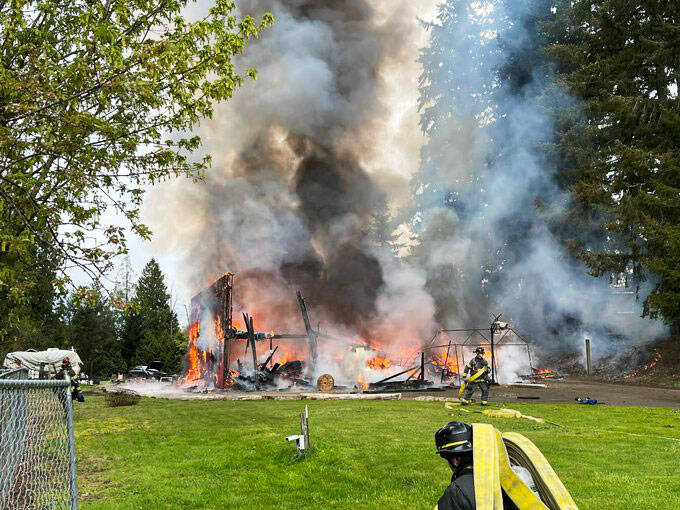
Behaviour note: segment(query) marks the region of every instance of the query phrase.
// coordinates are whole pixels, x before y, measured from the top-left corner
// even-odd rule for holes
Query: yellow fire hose
[[[479,378],[486,372],[487,368],[481,368],[471,376],[463,380],[463,383],[462,383],[458,393],[458,397],[461,398],[467,386],[471,383],[475,381]]]
[[[515,433],[502,434],[490,424],[473,424],[473,466],[476,506],[478,510],[503,510],[502,489],[520,510],[578,510],[571,496],[543,455],[533,443],[522,435]],[[513,470],[511,465],[517,465],[527,469],[534,480],[539,496],[532,492]]]
[[[578,510],[576,504],[568,491],[539,449],[528,439],[520,434],[512,432],[501,434],[510,462],[528,469],[532,476],[542,500],[550,510]]]

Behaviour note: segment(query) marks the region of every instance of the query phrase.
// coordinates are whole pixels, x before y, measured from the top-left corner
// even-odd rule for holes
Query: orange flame
[[[201,368],[199,362],[199,353],[196,347],[196,341],[198,337],[200,328],[199,321],[190,326],[188,333],[189,339],[189,350],[187,359],[189,364],[186,375],[183,380],[185,382],[191,382],[201,378]]]
[[[555,371],[548,369],[533,369],[533,376],[539,378],[547,379],[551,379],[559,377],[559,375]]]
[[[370,368],[374,370],[380,370],[388,368],[392,366],[392,362],[386,358],[377,355],[370,359],[366,361],[366,365]]]
[[[655,350],[654,358],[648,363],[645,366],[626,376],[626,378],[637,377],[642,373],[654,367],[661,361],[662,357],[661,353],[657,350]]]
[[[458,373],[458,365],[456,359],[451,358],[451,356],[443,355],[445,356],[440,357],[436,355],[433,355],[432,362],[433,366],[437,367],[444,370],[444,377],[449,378],[453,376]]]

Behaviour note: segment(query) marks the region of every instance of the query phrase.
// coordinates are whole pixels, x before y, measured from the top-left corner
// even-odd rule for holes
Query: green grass
[[[143,399],[138,406],[107,408],[101,396],[90,396],[85,404],[77,405],[75,431],[82,510],[101,509],[431,509],[449,482],[450,473],[446,464],[433,453],[433,434],[438,427],[453,419],[440,402],[392,401],[309,401],[312,454],[298,458],[293,444],[284,441],[284,436],[299,433],[299,415],[305,401],[174,401]],[[460,421],[493,423],[499,430],[521,432],[535,442],[554,467],[582,510],[640,508],[647,510],[680,508],[680,477],[676,476],[680,454],[680,413],[675,410],[594,406],[517,404],[512,408],[559,423],[561,427],[514,419],[488,419],[480,414],[457,412]]]

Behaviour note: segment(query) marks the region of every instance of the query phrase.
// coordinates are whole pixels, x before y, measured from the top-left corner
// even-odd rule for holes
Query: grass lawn
[[[309,401],[312,454],[299,459],[292,443],[284,442],[284,436],[299,433],[299,415],[306,401],[176,401],[144,399],[135,407],[106,408],[102,396],[90,396],[85,404],[76,405],[75,429],[81,509],[115,509],[431,509],[449,482],[450,470],[434,453],[433,435],[438,427],[453,419],[441,402],[392,401]],[[561,427],[513,419],[488,419],[480,414],[457,412],[460,421],[492,423],[502,431],[518,431],[534,441],[554,467],[582,510],[638,508],[647,510],[680,508],[680,413],[675,410],[597,406],[516,404],[512,408],[559,423]]]

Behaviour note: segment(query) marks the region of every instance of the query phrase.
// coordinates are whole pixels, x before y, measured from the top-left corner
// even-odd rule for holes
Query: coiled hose
[[[490,424],[473,424],[473,466],[476,506],[478,510],[503,510],[502,490],[520,510],[578,510],[571,496],[541,452],[530,440],[520,434],[510,432],[502,434]],[[537,497],[512,469],[512,465],[521,466],[529,470],[538,491]]]

